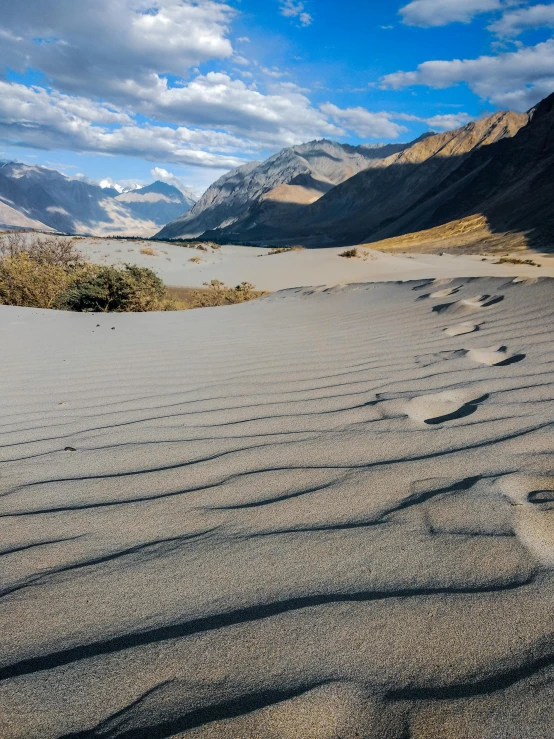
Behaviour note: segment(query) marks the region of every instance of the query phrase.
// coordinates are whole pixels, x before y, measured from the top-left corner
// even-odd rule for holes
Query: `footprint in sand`
[[[460,291],[463,285],[454,286],[442,289],[432,293],[425,293],[421,295],[416,299],[419,301],[429,299],[443,299],[456,294]]]
[[[550,567],[554,566],[554,477],[541,475],[519,474],[504,476],[500,481],[500,486],[502,491],[512,504],[515,522],[515,532],[520,540],[537,558],[543,564]]]
[[[480,328],[478,324],[468,323],[461,323],[459,324],[445,328],[444,331],[445,334],[450,337],[454,337],[465,334],[476,332]]]
[[[437,305],[433,307],[432,311],[439,314],[446,312],[456,315],[461,314],[461,315],[475,312],[487,308],[491,307],[504,300],[504,295],[481,295],[467,299],[463,299],[455,302]]]
[[[445,288],[441,290],[431,293],[429,297],[435,299],[445,298],[451,295],[457,294],[464,285],[459,285],[448,288]]]
[[[436,425],[466,417],[476,412],[478,405],[489,397],[468,389],[459,389],[457,390],[450,390],[434,394],[419,396],[412,399],[405,405],[404,411],[412,420],[430,425]]]
[[[539,280],[539,278],[527,277],[517,277],[512,280],[512,284],[518,284],[520,283],[530,285],[536,284]]]
[[[524,354],[509,354],[507,347],[502,345],[483,348],[469,349],[466,356],[472,361],[490,366],[505,366],[522,361],[527,356]]]

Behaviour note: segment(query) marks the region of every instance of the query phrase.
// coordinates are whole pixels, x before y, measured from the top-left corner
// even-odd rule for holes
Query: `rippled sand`
[[[551,739],[554,734],[554,319],[554,281],[480,278],[289,290],[240,306],[165,314],[95,316],[0,307],[1,381],[0,474],[0,736],[4,739],[88,738],[339,739]]]

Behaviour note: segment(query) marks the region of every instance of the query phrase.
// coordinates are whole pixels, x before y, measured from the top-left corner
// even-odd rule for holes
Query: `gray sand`
[[[0,732],[2,739],[106,738],[283,739],[550,739],[554,734],[554,462],[554,281],[481,278],[282,291],[250,304],[178,313],[98,316],[0,307],[1,381],[0,476],[1,583]]]
[[[362,247],[358,248],[358,258],[340,258],[343,248],[321,248],[287,252],[269,256],[270,248],[263,248],[226,245],[217,250],[209,248],[205,251],[163,242],[122,241],[97,238],[82,238],[75,244],[91,262],[120,265],[126,262],[153,269],[169,286],[199,287],[215,278],[233,287],[243,281],[249,281],[262,291],[275,291],[304,285],[324,285],[438,278],[492,276],[533,278],[542,277],[554,277],[554,257],[527,252],[514,255],[519,260],[532,256],[541,267],[520,263],[498,263],[500,255],[485,257],[479,255],[451,254],[389,254]],[[140,253],[145,248],[154,253]]]

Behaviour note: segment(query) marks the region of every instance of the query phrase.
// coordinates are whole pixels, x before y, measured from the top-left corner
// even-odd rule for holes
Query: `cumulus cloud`
[[[326,103],[321,106],[322,112],[334,119],[339,124],[352,131],[361,137],[366,138],[396,138],[402,133],[408,131],[405,127],[397,123],[392,120],[393,115],[385,112],[371,112],[361,107],[354,107],[342,109],[331,103]]]
[[[158,74],[170,74],[181,77],[192,67],[209,60],[230,57],[233,50],[228,35],[230,22],[235,12],[226,4],[210,0],[96,0],[92,2],[76,2],[72,0],[26,0],[22,2],[0,0],[0,14],[3,29],[10,29],[0,43],[0,64],[21,72],[30,67],[40,69],[57,88],[63,91],[94,96],[118,102],[125,100],[126,87],[138,84],[143,87],[154,84]]]
[[[437,115],[424,119],[424,121],[432,130],[445,131],[455,130],[464,126],[472,120],[472,117],[465,113],[452,113],[450,114]]]
[[[506,13],[497,21],[489,26],[489,30],[501,37],[513,37],[517,36],[527,29],[538,28],[550,28],[554,27],[554,4],[547,5],[543,4],[539,4],[531,7],[523,8]]]
[[[253,153],[263,147],[286,146],[323,136],[338,136],[344,134],[344,130],[330,121],[325,113],[311,106],[309,99],[293,85],[280,87],[280,94],[264,95],[223,74],[212,73],[197,78],[186,87],[163,89],[155,102],[158,110],[163,107],[167,116],[190,124],[173,127],[137,120],[119,108],[35,86],[31,87],[16,83],[0,81],[0,141],[14,145],[24,145],[46,149],[60,149],[135,156],[158,162],[172,162],[210,168],[234,168],[245,161],[236,154]],[[145,96],[143,111],[148,112],[149,102]]]
[[[523,111],[535,104],[554,90],[554,38],[531,47],[522,47],[513,52],[502,53],[495,56],[482,56],[476,59],[441,61],[430,61],[419,65],[415,71],[399,72],[385,76],[382,80],[383,86],[395,89],[416,85],[421,85],[436,88],[445,88],[461,83],[467,83],[471,90],[481,97],[497,105]]]
[[[247,149],[247,142],[224,133],[189,129],[184,127],[174,128],[137,123],[124,114],[83,98],[74,98],[55,91],[51,92],[39,87],[28,87],[19,84],[0,81],[0,142],[46,149],[60,149],[134,156],[156,161],[169,161],[203,167],[231,168],[242,164],[245,160],[228,152]]]
[[[457,129],[467,124],[472,120],[471,116],[463,112],[431,116],[427,118],[408,114],[395,114],[394,117],[399,120],[414,121],[427,124],[432,131],[448,131]]]
[[[327,120],[320,110],[313,107],[307,97],[298,91],[281,89],[280,94],[263,94],[241,80],[233,79],[228,75],[220,72],[211,72],[206,75],[200,75],[181,87],[169,87],[166,80],[159,80],[155,91],[137,88],[134,92],[141,103],[136,106],[144,115],[169,120],[181,124],[214,128],[223,128],[231,133],[241,135],[254,142],[268,146],[289,145],[322,135],[332,136],[341,134],[341,130]]]
[[[288,17],[297,18],[301,25],[305,27],[309,26],[313,21],[312,17],[305,9],[304,3],[293,0],[281,0],[281,9],[280,11],[283,16]]]
[[[414,0],[399,10],[403,24],[424,27],[442,26],[454,22],[469,23],[477,14],[498,10],[502,7],[500,0]]]

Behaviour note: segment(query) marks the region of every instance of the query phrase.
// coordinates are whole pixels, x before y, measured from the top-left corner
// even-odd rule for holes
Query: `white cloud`
[[[311,15],[305,11],[305,7],[303,2],[299,2],[295,0],[281,0],[281,9],[280,11],[283,16],[288,17],[297,18],[302,26],[305,27],[309,26],[314,21]]]
[[[72,150],[133,156],[156,161],[169,161],[203,167],[232,168],[245,161],[228,153],[249,147],[245,141],[224,133],[191,129],[182,127],[176,129],[148,124],[139,125],[126,115],[107,109],[104,105],[35,87],[29,88],[19,84],[0,81],[0,140],[11,144],[26,145],[36,148]],[[105,126],[115,122],[122,124],[116,127]]]
[[[144,93],[143,112],[162,111],[166,116],[190,124],[173,127],[150,123],[137,123],[135,119],[115,107],[41,88],[0,81],[0,141],[39,148],[94,152],[132,156],[158,162],[172,162],[210,168],[233,168],[245,161],[235,154],[252,153],[262,147],[287,146],[323,136],[338,136],[344,133],[343,129],[329,121],[325,113],[311,106],[309,99],[293,85],[279,85],[278,94],[265,95],[222,73],[212,73],[197,78],[183,88],[162,88],[151,102]],[[226,132],[214,129],[225,128]]]
[[[142,87],[153,84],[157,75],[171,74],[181,77],[192,67],[206,61],[231,57],[232,46],[228,38],[229,24],[235,13],[228,5],[212,0],[97,0],[93,2],[76,2],[72,0],[27,0],[23,2],[0,0],[0,15],[3,29],[10,29],[0,45],[0,64],[21,72],[30,67],[40,69],[57,88],[67,92],[124,102],[127,87],[137,84]]]
[[[117,190],[117,192],[121,193],[125,190],[121,185],[117,184],[112,178],[106,178],[101,180],[98,184],[103,189],[107,189],[111,188]]]
[[[513,52],[502,53],[495,56],[482,56],[476,59],[441,61],[430,61],[419,65],[415,71],[399,72],[385,76],[382,80],[383,86],[395,89],[416,85],[428,86],[434,88],[446,88],[465,81],[473,92],[496,105],[522,110],[526,110],[554,90],[554,38],[530,47],[522,47]]]
[[[454,22],[469,23],[477,14],[498,10],[502,7],[500,0],[414,0],[399,10],[403,23],[409,25],[425,27],[442,26]]]
[[[234,55],[232,61],[236,64],[240,65],[241,66],[249,66],[251,62],[249,60],[242,56],[237,54],[238,55]]]
[[[520,34],[527,29],[546,27],[550,28],[554,27],[554,4],[547,5],[543,4],[520,9],[505,13],[502,18],[489,26],[489,30],[502,37],[514,37]]]
[[[428,125],[430,129],[440,131],[450,131],[460,128],[468,123],[472,120],[472,117],[465,113],[454,113],[450,114],[436,115],[423,120]]]
[[[437,115],[427,118],[409,114],[390,114],[398,120],[419,122],[428,125],[431,130],[438,131],[448,131],[457,129],[467,124],[472,120],[471,116],[463,112],[456,113]]]
[[[408,131],[405,127],[398,124],[392,120],[393,114],[382,112],[373,113],[361,107],[354,107],[345,109],[341,109],[335,105],[330,103],[326,103],[321,106],[322,112],[331,117],[338,123],[363,138],[396,138],[402,133]]]
[[[288,91],[284,94],[264,94],[241,81],[222,73],[211,72],[206,75],[200,75],[181,87],[170,88],[165,80],[159,80],[156,91],[137,88],[132,92],[141,102],[136,107],[145,115],[187,125],[219,128],[244,137],[254,144],[273,146],[294,144],[323,135],[332,136],[341,134],[341,130],[329,122],[323,113],[312,106],[309,99],[299,92]]]

